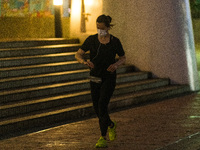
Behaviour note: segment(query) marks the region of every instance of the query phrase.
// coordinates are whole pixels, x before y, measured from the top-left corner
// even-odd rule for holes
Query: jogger
[[[119,39],[108,32],[113,25],[111,25],[112,18],[110,16],[102,15],[98,17],[96,22],[97,26],[97,30],[98,34],[92,35],[87,38],[82,45],[80,49],[76,52],[75,58],[81,63],[88,66],[90,69],[90,75],[91,95],[94,109],[99,119],[99,124],[101,132],[101,136],[96,144],[96,148],[102,148],[107,147],[107,142],[106,138],[107,130],[109,133],[109,138],[111,141],[116,139],[116,122],[111,120],[109,116],[108,110],[108,106],[111,98],[115,89],[116,83],[116,71],[119,66],[125,63],[126,58],[123,48]],[[85,60],[84,56],[87,51],[90,51],[90,60]],[[120,56],[116,62],[116,55]]]

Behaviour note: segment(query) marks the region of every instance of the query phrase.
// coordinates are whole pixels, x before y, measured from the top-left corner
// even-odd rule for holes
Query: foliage
[[[200,18],[200,0],[190,0],[190,4],[191,10],[192,18]]]

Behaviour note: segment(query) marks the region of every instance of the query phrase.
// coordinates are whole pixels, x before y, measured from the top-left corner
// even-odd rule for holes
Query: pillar
[[[140,70],[144,71],[148,71],[152,72],[154,77],[165,78],[170,78],[172,84],[186,84],[190,85],[191,90],[195,91],[199,90],[199,84],[197,66],[196,62],[194,41],[193,34],[192,24],[190,12],[189,0],[173,1],[175,0],[150,0],[152,1],[143,0],[137,1],[139,0],[117,0],[114,4],[112,0],[103,0],[103,13],[111,15],[113,19],[115,26],[112,30],[112,33],[117,36],[121,40],[123,45],[126,52],[127,59],[127,63],[134,65]]]

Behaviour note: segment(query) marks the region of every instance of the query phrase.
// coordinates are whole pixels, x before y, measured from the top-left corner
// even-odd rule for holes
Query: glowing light
[[[71,21],[70,26],[70,34],[72,37],[76,37],[78,34],[78,37],[80,32],[79,28],[80,30],[80,26],[81,10],[81,0],[72,0],[71,8],[71,12],[70,23]]]
[[[72,3],[72,12],[76,17],[80,17],[79,16],[81,12],[81,1],[79,0],[73,0]]]
[[[55,5],[63,5],[63,0],[54,0],[53,3]]]
[[[84,4],[88,6],[92,6],[93,4],[93,0],[84,0]]]

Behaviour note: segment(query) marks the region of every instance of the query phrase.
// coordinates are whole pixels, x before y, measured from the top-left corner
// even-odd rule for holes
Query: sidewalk
[[[156,103],[144,105],[114,113],[111,114],[111,119],[117,120],[118,126],[117,130],[118,136],[114,142],[110,143],[107,149],[112,150],[154,150],[161,149],[170,150],[174,149],[179,150],[184,150],[188,149],[193,150],[200,148],[200,137],[199,135],[188,137],[200,131],[200,93],[199,93],[162,101]],[[52,128],[38,132],[25,135],[0,141],[0,149],[3,150],[90,150],[95,149],[94,147],[100,135],[97,118],[96,118],[86,120],[68,124]],[[188,139],[190,140],[190,147],[186,146]],[[186,142],[183,142],[185,138]]]

